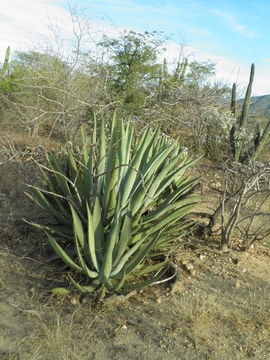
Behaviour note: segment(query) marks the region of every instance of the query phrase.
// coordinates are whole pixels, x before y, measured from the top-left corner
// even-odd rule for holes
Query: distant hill
[[[251,101],[250,110],[255,113],[266,117],[270,117],[270,94],[266,95],[252,97]],[[241,103],[244,100],[240,100]]]

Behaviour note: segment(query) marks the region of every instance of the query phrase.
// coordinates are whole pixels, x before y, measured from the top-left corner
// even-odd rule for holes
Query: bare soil
[[[13,193],[8,192],[8,182],[2,181],[0,207],[0,360],[76,360],[154,360],[194,360],[214,360],[243,359],[270,360],[270,247],[268,242],[255,243],[253,247],[246,251],[233,250],[225,254],[218,251],[218,239],[189,238],[179,249],[174,261],[178,269],[178,277],[174,283],[151,286],[124,301],[96,303],[95,299],[77,294],[57,296],[51,294],[50,289],[58,285],[64,285],[66,280],[63,276],[63,263],[53,259],[53,252],[45,245],[42,233],[32,229],[21,220],[27,215],[31,218],[42,217],[21,193],[21,182],[13,175]],[[3,171],[0,180],[5,178]]]

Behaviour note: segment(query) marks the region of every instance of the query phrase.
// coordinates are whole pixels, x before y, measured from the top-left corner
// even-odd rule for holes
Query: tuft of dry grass
[[[28,136],[22,133],[9,133],[1,136],[0,139],[2,146],[9,147],[12,145],[15,149],[22,151],[24,149],[28,147],[32,147],[41,146],[48,150],[59,150],[62,144],[53,139],[48,138],[40,136]]]

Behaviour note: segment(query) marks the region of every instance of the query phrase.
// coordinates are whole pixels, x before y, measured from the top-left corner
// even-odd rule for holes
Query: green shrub
[[[91,144],[87,143],[85,135],[82,131],[82,149],[70,145],[64,153],[64,162],[51,153],[47,155],[48,167],[40,166],[46,186],[44,190],[30,185],[31,193],[27,195],[57,220],[58,225],[52,226],[34,225],[45,230],[51,245],[57,254],[75,273],[70,279],[76,288],[85,292],[98,291],[100,298],[104,296],[107,290],[119,292],[129,289],[136,289],[147,285],[160,279],[167,270],[169,262],[168,253],[191,224],[183,219],[193,208],[198,201],[198,197],[190,196],[196,180],[188,178],[185,173],[195,162],[187,158],[178,144],[148,128],[140,138],[135,138],[133,126],[129,123],[125,126],[123,122],[117,123],[113,120],[110,136],[105,136],[105,129],[103,121],[98,132],[96,125],[93,131]]]

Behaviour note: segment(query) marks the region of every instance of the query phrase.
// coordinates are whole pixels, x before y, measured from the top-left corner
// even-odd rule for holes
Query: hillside
[[[253,97],[252,96],[251,103],[251,111],[265,116],[270,117],[270,94],[266,95],[259,96]]]

